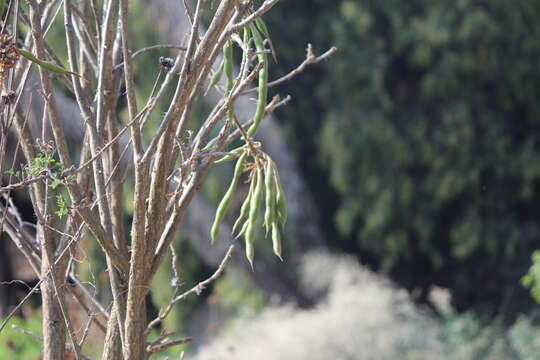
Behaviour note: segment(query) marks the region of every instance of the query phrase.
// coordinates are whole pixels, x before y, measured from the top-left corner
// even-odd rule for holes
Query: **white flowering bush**
[[[321,301],[313,309],[299,309],[292,305],[267,308],[255,317],[245,316],[232,322],[224,331],[207,344],[202,345],[194,359],[199,360],[243,359],[318,360],[353,360],[438,359],[475,360],[540,359],[540,344],[539,329],[526,318],[520,318],[508,329],[498,320],[484,327],[472,313],[454,314],[446,303],[440,307],[448,313],[439,319],[429,311],[414,304],[405,290],[398,288],[388,280],[360,266],[354,259],[319,253],[308,255],[303,259],[301,284],[306,290],[321,297]]]

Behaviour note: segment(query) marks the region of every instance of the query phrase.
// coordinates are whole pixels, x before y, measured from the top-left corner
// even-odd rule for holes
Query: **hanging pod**
[[[211,229],[211,242],[213,243],[217,237],[220,227],[222,221],[231,203],[237,188],[238,182],[242,172],[244,168],[244,164],[247,157],[247,152],[244,152],[240,157],[237,162],[235,168],[233,178],[229,187],[227,191],[223,197],[217,209],[215,219]]]

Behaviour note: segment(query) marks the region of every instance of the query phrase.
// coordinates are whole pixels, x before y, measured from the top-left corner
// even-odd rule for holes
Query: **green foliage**
[[[512,326],[508,332],[508,338],[513,346],[513,350],[514,356],[520,359],[536,359],[540,358],[540,342],[538,336],[538,326],[534,324],[529,320],[520,316]]]
[[[521,10],[514,4],[498,0],[480,8],[472,1],[451,2],[439,1],[427,6],[422,1],[409,2],[399,11],[392,2],[368,2],[363,6],[345,0],[343,3],[375,18],[372,26],[362,27],[350,22],[348,29],[355,29],[362,46],[352,47],[340,44],[351,60],[356,56],[369,61],[364,69],[350,75],[350,65],[333,75],[335,82],[344,79],[365,84],[362,91],[346,93],[354,84],[339,86],[345,108],[332,110],[320,133],[321,159],[330,169],[332,182],[342,196],[360,200],[361,205],[354,206],[345,201],[337,213],[338,227],[344,234],[351,231],[350,223],[363,221],[358,233],[361,242],[377,253],[394,252],[416,247],[418,252],[427,254],[436,266],[442,253],[434,239],[439,236],[448,241],[450,256],[461,261],[480,249],[494,254],[499,238],[505,238],[504,252],[510,255],[523,235],[512,230],[521,221],[512,208],[532,199],[534,185],[540,174],[540,159],[535,152],[534,96],[540,89],[535,85],[523,92],[523,82],[528,76],[537,77],[536,65],[527,60],[540,54],[540,46],[533,46],[526,35],[531,30],[517,19]],[[449,225],[447,235],[440,234],[439,220]],[[345,29],[337,29],[337,39],[341,41]],[[387,266],[392,267],[396,259],[384,259]],[[386,20],[388,25],[378,30],[377,25]],[[345,137],[336,147],[336,136]],[[524,112],[521,118],[515,119],[515,112]],[[530,129],[530,133],[512,135]],[[505,201],[497,201],[506,194]]]
[[[36,157],[32,159],[31,163],[22,170],[9,169],[5,173],[11,177],[15,177],[19,181],[30,180],[46,173],[50,178],[48,185],[50,189],[56,192],[55,196],[57,209],[53,212],[60,218],[61,218],[69,213],[69,201],[61,194],[62,186],[66,184],[66,182],[72,181],[76,178],[74,174],[67,175],[64,173],[65,167],[55,159],[53,150],[44,146],[44,147],[40,149]]]
[[[73,181],[75,177],[74,174],[65,176],[63,173],[65,169],[63,165],[54,159],[53,151],[50,149],[42,148],[24,172],[19,171],[15,172],[12,168],[6,172],[9,175],[15,175],[19,180],[25,172],[29,178],[41,175],[44,171],[53,179],[49,182],[49,187],[53,190],[59,190],[60,185],[65,185],[65,181]],[[56,196],[56,201],[57,209],[54,213],[60,218],[61,218],[69,213],[69,206],[68,202],[59,192]]]
[[[521,284],[530,290],[531,294],[536,301],[540,303],[540,250],[533,251],[532,260],[533,263],[529,270],[527,274],[523,276],[521,280]]]
[[[410,287],[426,287],[433,282],[452,288],[459,307],[502,299],[501,292],[506,290],[512,300],[522,301],[524,293],[516,284],[526,270],[526,260],[532,250],[538,246],[536,204],[540,196],[540,123],[538,119],[540,88],[540,44],[537,39],[540,29],[533,19],[540,14],[540,5],[528,2],[464,0],[410,1],[341,0],[332,2],[300,0],[288,5],[282,5],[269,21],[269,28],[287,27],[293,33],[310,33],[314,44],[339,47],[339,52],[325,67],[324,71],[309,72],[285,90],[298,99],[311,99],[286,110],[286,126],[322,209],[323,219],[335,219],[329,226],[339,232],[343,242],[332,245],[358,250],[362,258],[391,273]],[[272,35],[280,56],[283,71],[301,60],[299,50],[302,45],[282,33]],[[331,186],[336,196],[322,194],[327,185]],[[476,289],[487,277],[491,282],[480,291]]]
[[[19,317],[13,317],[6,328],[0,336],[0,359],[23,360],[36,360],[40,358],[41,350],[41,345],[40,341],[32,338],[28,335],[22,333],[12,327],[13,325],[37,335],[41,334],[41,319],[39,311],[35,311],[33,315],[29,319],[25,320]]]
[[[539,359],[540,343],[537,336],[539,329],[528,319],[520,317],[512,324],[506,327],[499,318],[488,323],[483,323],[473,314],[469,312],[458,315],[453,315],[443,318],[440,325],[440,337],[447,359],[501,359],[526,360]]]
[[[53,157],[52,152],[45,150],[41,150],[38,155],[33,159],[29,168],[28,169],[28,175],[38,175],[44,171],[45,171],[51,167],[55,166],[56,161]]]
[[[6,171],[6,174],[10,176],[14,176],[16,179],[21,180],[22,178],[22,171],[19,170],[15,171],[14,169],[10,169]]]
[[[55,212],[56,215],[61,218],[66,215],[69,213],[67,212],[69,212],[67,203],[64,197],[60,194],[59,193],[56,197],[56,201],[57,209]]]

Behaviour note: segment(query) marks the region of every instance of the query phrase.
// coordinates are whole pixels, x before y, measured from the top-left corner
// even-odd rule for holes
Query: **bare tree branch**
[[[296,68],[287,74],[282,77],[278,79],[268,83],[268,87],[273,87],[290,80],[304,71],[307,66],[316,64],[322,61],[327,59],[331,56],[337,51],[337,47],[332,47],[320,56],[315,56],[313,53],[311,44],[308,44],[306,51],[306,59]],[[257,88],[253,88],[244,92],[244,94],[252,93],[257,91]]]
[[[174,304],[182,300],[188,296],[193,293],[200,295],[204,288],[214,281],[222,274],[225,269],[234,249],[234,245],[230,245],[218,268],[211,277],[199,283],[195,286],[189,290],[178,296],[173,298],[169,303],[165,309],[163,309],[157,317],[149,323],[145,331],[147,335],[155,326],[166,318],[172,309]]]

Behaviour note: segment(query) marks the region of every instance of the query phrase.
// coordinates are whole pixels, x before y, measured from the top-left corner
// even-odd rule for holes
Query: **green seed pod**
[[[249,225],[249,221],[245,221],[240,231],[235,237],[234,239],[236,239],[240,237],[246,233],[247,227]]]
[[[241,208],[240,213],[234,225],[233,226],[232,232],[234,233],[238,225],[240,225],[241,221],[249,214],[250,207],[250,203],[254,188],[253,182],[252,182],[247,196],[243,203]]]
[[[278,191],[276,199],[276,203],[278,211],[278,215],[280,223],[283,225],[286,223],[287,217],[287,208],[286,201],[283,190],[279,187],[278,186]]]
[[[268,156],[267,160],[267,164],[265,170],[265,211],[264,224],[266,231],[267,236],[271,225],[274,221],[276,209],[276,192],[273,179],[273,170],[272,172],[273,165],[272,161]]]
[[[277,188],[276,197],[276,204],[278,219],[282,226],[284,226],[286,222],[287,218],[287,207],[285,195],[277,171],[274,166],[274,180],[276,184],[276,190]]]
[[[238,158],[237,156],[230,154],[229,155],[223,156],[223,157],[219,159],[214,162],[215,164],[227,162],[232,161]]]
[[[283,261],[282,254],[281,240],[281,236],[279,231],[279,227],[277,223],[273,222],[271,227],[272,227],[271,235],[273,247],[274,254],[279,257],[281,261]]]
[[[257,169],[256,181],[256,185],[253,192],[250,203],[249,222],[254,225],[257,221],[259,215],[259,211],[261,203],[263,190],[263,174],[261,169]]]
[[[244,152],[240,157],[235,167],[233,178],[228,190],[223,197],[217,209],[215,219],[211,229],[211,242],[215,241],[219,232],[220,225],[231,203],[235,193],[241,173],[243,172],[245,159],[247,158],[247,152]]]
[[[262,197],[263,188],[262,171],[261,169],[257,169],[256,176],[256,184],[252,195],[250,201],[250,208],[248,220],[246,222],[246,228],[244,236],[246,245],[246,255],[252,266],[253,266],[254,247],[255,233],[255,229],[257,222],[259,214],[259,210]]]
[[[262,37],[254,24],[250,24],[250,28],[258,55],[257,56],[259,63],[263,63],[263,68],[259,71],[258,92],[258,97],[256,111],[253,119],[253,123],[247,131],[247,135],[251,137],[255,134],[263,117],[264,117],[268,94],[268,61]]]
[[[224,69],[224,61],[222,61],[217,71],[212,77],[209,85],[205,93],[206,95],[210,89],[218,84],[222,77]]]
[[[242,38],[243,45],[243,49],[242,60],[241,64],[247,64],[248,60],[249,51],[247,51],[247,47],[250,40],[250,35],[251,33],[248,27],[244,27],[243,32],[243,40]]]
[[[266,26],[266,25],[262,19],[262,18],[258,17],[255,21],[256,26],[259,31],[267,38],[269,38],[269,32]]]
[[[240,154],[240,152],[244,150],[243,147],[239,147],[230,151],[231,154],[226,155],[219,159],[214,162],[215,164],[220,163],[226,162],[234,160],[238,158],[238,154]]]
[[[275,62],[278,63],[276,53],[274,50],[274,47],[268,30],[263,20],[260,17],[255,20],[255,24],[257,28],[266,38],[267,39],[271,49],[272,56]]]
[[[225,92],[226,97],[230,92],[233,86],[233,71],[234,67],[233,58],[233,44],[231,40],[226,42],[224,49],[224,70],[226,75],[227,81],[226,94]]]
[[[253,224],[249,224],[246,231],[245,242],[245,250],[246,256],[253,270],[254,250],[254,228]]]

